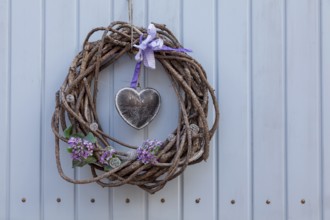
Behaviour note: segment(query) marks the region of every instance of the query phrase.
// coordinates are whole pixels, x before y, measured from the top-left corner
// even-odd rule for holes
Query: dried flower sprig
[[[104,150],[101,155],[99,161],[99,163],[105,165],[109,165],[110,159],[114,157],[114,155],[116,152],[116,150],[111,148],[108,148]]]
[[[64,131],[64,135],[68,140],[69,147],[67,149],[70,154],[73,161],[73,167],[81,167],[87,164],[94,163],[103,166],[105,171],[109,171],[110,169],[115,168],[121,165],[121,161],[116,154],[116,150],[109,146],[105,148],[101,148],[97,143],[97,140],[92,133],[89,133],[85,136],[79,133],[75,134],[72,134],[72,127],[70,126]],[[140,161],[144,164],[156,164],[157,160],[157,155],[162,146],[163,142],[155,139],[147,139],[134,153],[134,157],[132,151],[130,154],[132,154],[129,158],[133,157]]]
[[[68,140],[69,148],[68,146],[67,150],[71,155],[73,167],[81,167],[87,164],[94,164],[103,166],[105,171],[109,171],[110,169],[115,168],[121,165],[121,161],[116,155],[116,150],[109,146],[105,148],[100,147],[97,143],[97,140],[91,132],[84,136],[83,134],[79,133],[72,134],[72,125],[64,131],[64,135]]]
[[[138,160],[145,164],[155,164],[157,161],[157,156],[156,156],[162,145],[162,142],[158,140],[154,139],[154,140],[147,139],[136,151]]]
[[[71,154],[72,159],[75,160],[81,161],[88,158],[88,157],[93,155],[94,147],[93,143],[78,137],[72,137],[68,140],[68,144],[70,145],[68,148],[68,150]]]

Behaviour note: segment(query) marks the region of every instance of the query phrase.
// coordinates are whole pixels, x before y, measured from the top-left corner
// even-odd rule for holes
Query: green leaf
[[[160,146],[158,146],[154,148],[151,152],[152,153],[155,155],[157,154],[160,149]]]
[[[70,153],[72,153],[72,148],[67,148],[67,152]]]
[[[97,162],[96,158],[92,156],[88,156],[90,157],[87,157],[84,161],[89,164],[92,163],[93,163]]]
[[[84,160],[81,161],[77,160],[73,160],[72,162],[72,166],[73,168],[78,167],[82,167],[87,164]]]
[[[72,162],[72,166],[73,168],[78,167],[82,167],[86,165],[87,164],[93,163],[97,162],[96,158],[92,156],[90,156],[85,159],[81,161],[77,160],[73,160]]]
[[[84,134],[80,133],[74,133],[76,134],[72,134],[71,137],[75,137],[75,138],[79,137],[80,138],[84,138]]]
[[[84,139],[92,143],[96,143],[97,140],[94,135],[90,132],[85,136],[87,137],[84,137]]]
[[[72,133],[72,125],[71,125],[65,129],[64,132],[64,137],[68,139],[69,139]]]
[[[109,171],[113,168],[112,167],[108,165],[104,166],[104,171],[108,172]]]

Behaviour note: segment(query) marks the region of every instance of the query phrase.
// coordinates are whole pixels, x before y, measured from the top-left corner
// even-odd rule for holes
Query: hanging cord
[[[129,22],[131,29],[131,50],[133,47],[133,40],[134,42],[133,36],[134,38],[133,34],[135,27],[133,25],[133,0],[128,0],[128,14]],[[139,73],[138,79],[137,88],[140,88],[139,77],[140,79],[140,75]],[[141,31],[140,34],[142,34]]]
[[[128,11],[129,23],[131,27],[131,49],[133,46],[133,29],[134,31],[133,26],[133,0],[128,0]]]

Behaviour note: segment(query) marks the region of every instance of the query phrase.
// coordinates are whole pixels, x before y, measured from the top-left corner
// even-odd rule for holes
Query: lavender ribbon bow
[[[134,45],[134,47],[139,48],[139,50],[134,59],[138,62],[137,63],[135,67],[134,74],[131,83],[131,88],[136,88],[137,86],[139,73],[141,68],[142,60],[144,65],[144,66],[153,69],[155,69],[156,64],[155,60],[154,51],[167,51],[188,52],[192,52],[191,50],[183,48],[172,48],[164,45],[164,43],[163,39],[157,38],[157,32],[156,27],[152,24],[150,24],[147,29],[148,34],[147,38],[143,40],[143,35],[140,36],[140,44],[138,45]]]

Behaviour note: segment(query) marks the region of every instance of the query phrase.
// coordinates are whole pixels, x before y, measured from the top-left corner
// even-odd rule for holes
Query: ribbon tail
[[[192,52],[192,50],[180,47],[181,48],[173,48],[163,45],[161,49],[159,50],[169,51],[184,52]]]
[[[155,59],[153,50],[150,48],[146,48],[144,51],[143,58],[144,66],[152,69],[155,69]]]
[[[141,67],[141,65],[142,61],[138,61],[140,62],[137,62],[135,68],[133,77],[131,81],[130,87],[136,89],[137,87],[139,76],[140,71]]]

